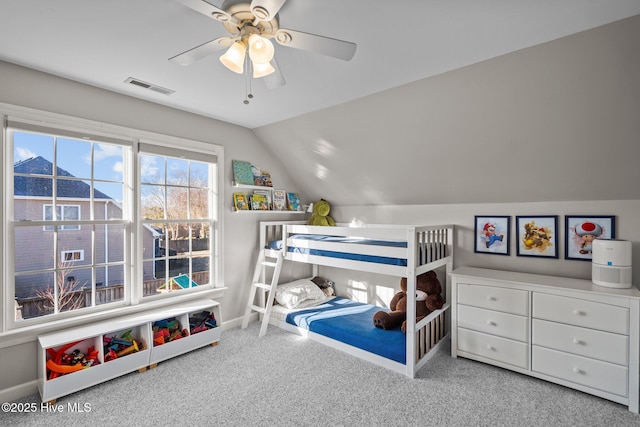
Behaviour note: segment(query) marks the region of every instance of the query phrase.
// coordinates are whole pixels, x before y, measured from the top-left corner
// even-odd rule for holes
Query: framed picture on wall
[[[510,216],[475,216],[474,252],[479,253],[484,253],[502,255],[510,255]]]
[[[517,256],[543,257],[552,258],[558,258],[558,216],[516,216]]]
[[[565,259],[591,261],[592,257],[592,242],[596,239],[615,239],[615,216],[571,216],[567,215],[565,218]]]

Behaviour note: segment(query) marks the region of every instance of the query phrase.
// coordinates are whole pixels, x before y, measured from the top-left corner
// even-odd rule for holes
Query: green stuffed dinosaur
[[[335,222],[331,216],[329,216],[331,206],[326,200],[322,199],[314,204],[313,211],[313,215],[309,219],[307,223],[308,225],[325,226],[334,226]]]

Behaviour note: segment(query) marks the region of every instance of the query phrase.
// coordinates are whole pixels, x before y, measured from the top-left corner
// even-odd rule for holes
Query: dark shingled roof
[[[21,196],[52,197],[52,179],[48,178],[18,176],[14,176],[14,195]],[[40,156],[27,159],[19,162],[14,165],[14,173],[25,174],[52,175],[53,164],[49,161]],[[57,197],[78,198],[90,198],[90,186],[84,182],[79,180],[74,180],[58,179],[57,186]],[[113,199],[95,188],[94,193],[94,199]],[[70,173],[65,170],[57,167],[57,177],[74,177]]]

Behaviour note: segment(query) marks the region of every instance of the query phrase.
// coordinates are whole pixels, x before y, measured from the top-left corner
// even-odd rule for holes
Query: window
[[[60,259],[64,261],[83,261],[84,259],[84,250],[77,250],[73,251],[62,251],[61,254]]]
[[[215,225],[211,187],[216,175],[215,163],[203,161],[203,156],[194,154],[189,157],[185,152],[181,158],[166,155],[167,150],[162,150],[147,144],[141,144],[139,159],[140,182],[139,187],[142,228],[151,232],[146,234],[143,251],[143,281],[154,286],[145,286],[143,298],[159,292],[169,293],[191,289],[203,285],[209,284],[211,267],[213,230]]]
[[[56,216],[53,215],[54,211],[53,205],[49,204],[45,204],[43,207],[43,221],[52,221],[56,219],[65,220],[80,220],[80,205],[58,205],[55,210]],[[80,225],[64,225],[59,228],[60,231],[69,230],[80,230]],[[53,231],[53,226],[45,226],[44,231]]]
[[[194,141],[175,142],[175,138],[68,118],[49,117],[48,113],[30,112],[28,118],[6,116],[2,155],[3,163],[11,172],[2,177],[3,199],[2,234],[7,255],[2,258],[3,281],[7,298],[2,310],[12,315],[2,315],[0,332],[121,307],[135,307],[155,300],[211,290],[220,285],[219,249],[220,207],[218,203],[218,184],[221,173],[217,164],[222,153],[219,147]],[[193,151],[171,148],[176,145],[193,148]],[[34,120],[30,114],[36,115],[41,120]]]

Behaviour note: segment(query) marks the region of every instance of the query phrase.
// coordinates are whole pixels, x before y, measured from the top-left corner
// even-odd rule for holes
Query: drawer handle
[[[572,341],[574,344],[583,345],[585,342],[577,338],[574,338]]]
[[[577,309],[574,309],[573,312],[574,315],[578,316],[582,316],[586,314],[585,312]]]
[[[495,348],[493,346],[489,345],[487,345],[486,348],[491,351],[495,351]]]
[[[584,374],[585,372],[585,371],[577,367],[574,367],[573,370],[574,373],[579,374]]]
[[[496,301],[496,297],[491,296],[487,296],[486,300],[487,299],[489,301]]]
[[[485,323],[487,323],[487,325],[492,326],[496,326],[496,322],[489,320]]]

